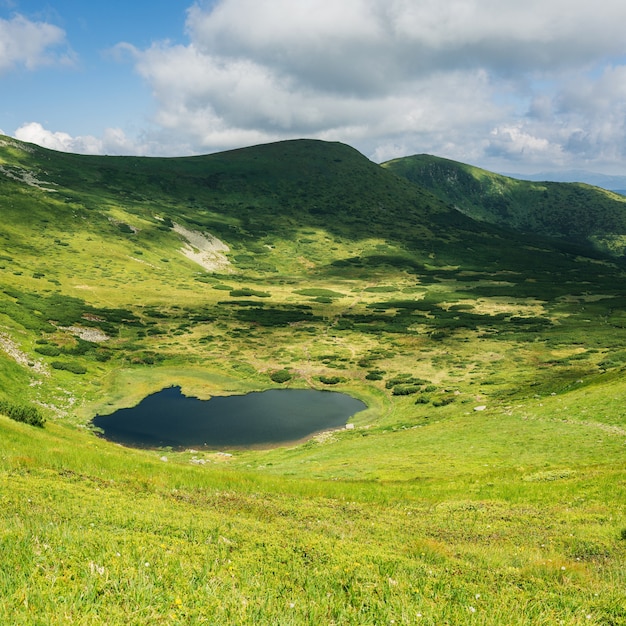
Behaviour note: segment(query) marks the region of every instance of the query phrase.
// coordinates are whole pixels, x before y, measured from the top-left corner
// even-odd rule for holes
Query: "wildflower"
[[[105,571],[105,570],[104,566],[100,566],[93,562],[89,563],[91,574],[93,574],[104,575]]]
[[[182,605],[182,601],[181,599],[177,597],[175,600],[175,604],[179,607]]]
[[[475,593],[475,598],[476,600],[480,599],[481,595],[482,594],[478,593],[476,595]]]
[[[289,605],[289,606],[291,609],[295,608],[295,603],[291,602]]]
[[[149,567],[150,565],[150,563],[149,562],[145,562],[144,565],[145,567]]]
[[[475,613],[476,611],[476,609],[472,606],[468,606],[469,610],[471,613]]]

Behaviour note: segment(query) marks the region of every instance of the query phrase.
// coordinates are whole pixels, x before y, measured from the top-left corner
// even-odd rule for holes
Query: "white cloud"
[[[295,3],[291,0],[222,0],[213,6],[194,5],[188,12],[188,31],[192,41],[202,54],[226,58],[254,58],[262,64],[296,75],[311,85],[343,91],[361,85],[393,86],[393,78],[402,80],[442,69],[479,66],[507,72],[516,69],[541,71],[558,67],[575,66],[601,56],[624,53],[622,26],[626,17],[626,6],[618,0],[599,2],[603,7],[578,0],[527,0],[523,3],[512,0],[420,0],[342,0],[302,0]]]
[[[597,76],[579,75],[564,76],[557,90],[551,94],[541,94],[530,103],[527,114],[513,123],[503,123],[493,128],[486,146],[486,153],[492,157],[501,157],[549,168],[585,167],[612,173],[621,173],[626,155],[626,66],[609,66]]]
[[[22,16],[18,15],[9,20],[0,19],[0,73],[6,72],[18,66],[24,66],[30,70],[47,65],[72,63],[72,54],[67,47],[64,31],[58,27],[44,22],[33,22]]]
[[[505,155],[514,160],[541,161],[547,158],[554,158],[560,155],[560,150],[558,146],[550,143],[545,137],[535,136],[526,130],[521,123],[513,126],[505,125],[491,130],[488,152],[494,155]]]
[[[588,78],[607,58],[626,54],[622,25],[626,20],[626,4],[616,0],[601,0],[601,7],[578,0],[527,0],[524,4],[513,0],[420,0],[298,0],[222,0],[192,5],[187,14],[188,45],[158,43],[143,51],[126,44],[119,47],[131,52],[137,71],[151,87],[158,106],[155,121],[166,136],[197,151],[211,151],[283,138],[303,136],[346,141],[377,160],[402,148],[410,152],[432,152],[464,160],[529,158],[543,160],[576,158],[574,143],[582,138],[608,136],[600,121],[612,107],[622,111],[623,88],[615,86],[622,70],[615,68],[613,78]],[[584,76],[589,93],[577,94],[568,85]],[[619,113],[611,116],[610,129],[619,128]],[[611,141],[624,144],[623,128]]]
[[[517,171],[561,167],[602,166],[605,170],[622,168],[626,155],[626,41],[622,34],[626,13],[624,0],[599,0],[595,3],[579,0],[419,0],[213,0],[194,4],[187,11],[186,45],[158,42],[143,50],[124,42],[113,51],[130,61],[151,89],[156,105],[152,128],[136,140],[111,129],[98,138],[52,132],[35,123],[25,125],[15,133],[52,147],[81,152],[165,154],[208,152],[286,138],[305,137],[345,141],[376,160],[426,151],[498,170],[515,160]],[[47,59],[52,45],[64,45],[64,34],[56,29],[47,39],[40,34],[38,52],[31,55],[34,63]],[[20,61],[10,61],[0,43],[0,71],[30,58],[23,52]]]
[[[69,134],[64,132],[54,132],[46,129],[39,122],[31,122],[23,125],[15,131],[14,135],[16,139],[59,151],[86,154],[108,154],[113,155],[143,153],[147,152],[147,146],[134,142],[128,138],[122,130],[114,128],[106,129],[101,139],[90,135],[73,137]]]

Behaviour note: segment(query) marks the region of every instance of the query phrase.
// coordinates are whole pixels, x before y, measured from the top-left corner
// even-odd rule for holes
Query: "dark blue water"
[[[301,440],[317,432],[343,426],[352,415],[366,408],[364,403],[345,394],[325,391],[284,389],[263,391],[236,396],[213,397],[209,401],[183,396],[179,387],[171,387],[147,397],[134,407],[119,410],[109,415],[97,415],[92,423],[101,430],[105,439],[130,446],[147,448],[164,447],[181,448],[206,446],[212,448],[243,447],[260,447]]]

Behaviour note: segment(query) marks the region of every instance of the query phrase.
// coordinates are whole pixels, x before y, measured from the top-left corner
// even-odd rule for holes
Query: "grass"
[[[0,164],[17,175],[29,171],[52,193],[0,174],[3,213],[0,288],[0,403],[34,407],[48,420],[41,429],[0,417],[0,623],[23,624],[417,624],[626,624],[624,510],[626,419],[622,407],[626,345],[622,262],[548,240],[474,223],[424,191],[339,144],[292,142],[190,159],[103,158],[59,154],[9,140],[0,146]],[[329,383],[369,405],[351,420],[355,428],[318,435],[307,442],[265,450],[132,450],[104,441],[88,428],[92,416],[136,404],[147,395],[172,384],[199,398],[284,386],[328,388]],[[183,239],[171,229],[174,223],[219,237],[230,246],[229,266],[210,272],[182,255]]]
[[[280,457],[296,456],[296,450],[264,454],[279,470],[233,471],[216,461],[202,467],[176,460],[161,461],[158,454],[126,450],[55,424],[33,435],[25,426],[3,420],[2,495],[4,560],[0,568],[3,620],[13,623],[100,623],[104,614],[108,623],[286,623],[414,623],[418,618],[427,623],[559,623],[623,623],[624,549],[619,533],[623,525],[623,467],[607,460],[623,451],[623,438],[611,448],[596,440],[573,458],[555,458],[547,470],[537,443],[556,433],[538,425],[516,429],[526,454],[503,463],[499,442],[481,453],[471,450],[481,439],[469,425],[450,434],[424,432],[419,456],[399,465],[397,432],[377,441],[394,455],[393,480],[369,480],[364,475],[313,481],[310,469],[293,478]],[[605,450],[604,463],[590,462],[594,448]],[[338,458],[351,458],[345,446]],[[342,442],[317,446],[338,447]],[[409,466],[414,478],[406,480]]]

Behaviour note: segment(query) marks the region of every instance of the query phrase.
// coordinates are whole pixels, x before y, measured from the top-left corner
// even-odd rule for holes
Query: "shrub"
[[[339,383],[345,382],[346,380],[345,378],[337,376],[328,376],[320,375],[318,378],[321,383],[328,385],[335,385]]]
[[[35,347],[35,352],[36,352],[45,356],[55,357],[60,355],[62,353],[58,347],[51,345],[42,345]]]
[[[0,413],[3,413],[13,420],[35,426],[44,428],[45,419],[36,407],[29,405],[20,405],[14,404],[6,400],[0,400]]]
[[[342,293],[327,289],[319,288],[308,288],[304,289],[294,290],[295,294],[307,296],[312,297],[320,297],[335,298],[345,296]]]
[[[283,383],[287,382],[292,379],[291,373],[287,369],[283,369],[274,372],[270,375],[271,381],[278,383]]]
[[[95,347],[94,343],[84,340],[80,338],[76,338],[76,342],[74,346],[64,348],[63,351],[64,354],[73,355],[83,355],[90,351]],[[58,356],[56,355],[49,355],[52,356]]]
[[[400,384],[393,387],[392,391],[392,395],[396,396],[400,396],[411,395],[419,392],[422,388],[418,385],[408,384]]]
[[[449,395],[451,396],[445,396],[433,401],[433,406],[438,407],[442,407],[447,405],[450,404],[455,401],[455,396]]]
[[[379,370],[372,370],[368,372],[368,374],[364,377],[368,380],[372,380],[376,381],[378,380],[382,380],[384,372]]]
[[[88,371],[85,367],[77,363],[55,361],[50,364],[54,369],[61,370],[65,370],[75,374],[84,374]]]
[[[427,381],[420,378],[414,377],[410,374],[399,374],[394,377],[390,378],[385,384],[386,388],[389,389],[398,385],[424,385]]]
[[[271,296],[271,294],[267,292],[260,291],[248,288],[243,288],[239,289],[234,289],[230,291],[230,296],[235,297],[249,297],[253,296],[255,297],[266,298]]]

